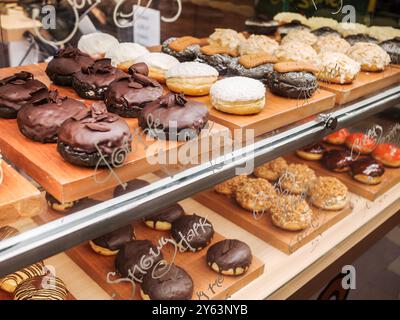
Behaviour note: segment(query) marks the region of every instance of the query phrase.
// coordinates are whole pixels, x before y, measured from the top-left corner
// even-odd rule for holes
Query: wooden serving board
[[[32,141],[21,134],[15,119],[0,119],[0,147],[3,153],[17,166],[22,169],[41,185],[50,193],[61,202],[73,201],[113,187],[122,182],[126,182],[146,173],[158,170],[162,164],[154,158],[158,155],[173,154],[186,143],[182,142],[164,141],[151,139],[145,136],[138,126],[137,119],[125,119],[129,125],[134,138],[132,149],[122,166],[113,169],[114,175],[108,168],[95,170],[91,168],[86,168],[75,166],[63,160],[56,149],[56,144],[44,144]],[[208,125],[197,138],[190,141],[185,145],[192,144],[196,146],[197,154],[214,148],[213,144],[221,143],[220,139],[214,139],[211,145],[211,139],[225,134],[229,129],[209,120]],[[94,101],[80,99],[71,88],[56,87],[51,84],[44,72],[45,65],[41,64],[15,68],[0,69],[0,79],[19,70],[24,70],[32,72],[38,80],[42,81],[54,89],[58,89],[61,95],[66,95],[83,101],[88,105]]]
[[[43,200],[39,190],[28,181],[3,160],[1,163],[1,167],[3,171],[3,181],[0,185],[0,225],[7,225],[17,220],[22,217],[28,217],[39,214],[43,208]]]
[[[330,171],[323,166],[320,161],[313,161],[305,160],[300,158],[295,155],[290,155],[292,156],[287,157],[290,161],[302,163],[307,164],[311,168],[315,170],[318,175],[325,176],[333,176],[337,178],[343,182],[348,188],[352,192],[370,200],[373,201],[381,195],[387,191],[400,182],[400,168],[393,168],[385,167],[385,172],[383,177],[383,181],[379,184],[375,185],[370,185],[364,184],[353,179],[349,172],[338,173]],[[335,147],[324,145],[329,149],[338,149],[341,147],[335,146]]]
[[[193,300],[225,299],[261,275],[264,271],[264,265],[257,257],[253,256],[253,260],[249,269],[244,275],[236,277],[219,275],[208,267],[206,263],[206,255],[208,247],[214,243],[224,239],[225,238],[216,232],[210,245],[206,248],[196,253],[187,252],[181,253],[177,253],[174,263],[182,268],[190,274],[193,280],[194,284]],[[114,299],[122,300],[129,299],[140,300],[140,283],[133,288],[130,282],[113,283],[113,284],[107,282],[107,274],[115,271],[114,263],[115,257],[108,257],[97,254],[91,249],[89,244],[85,243],[66,251],[67,255],[83,270],[105,291]],[[143,222],[134,222],[136,239],[147,239],[152,241],[156,246],[161,238],[171,238],[169,232],[162,232],[153,230],[145,226]],[[49,209],[47,213],[40,215],[34,219],[41,223],[45,223],[60,217],[60,215]],[[171,264],[174,251],[173,245],[167,245],[162,248],[163,257]],[[188,204],[183,201],[180,203],[188,214],[196,213],[201,214],[201,210],[197,208],[196,203],[192,204]],[[111,277],[112,281],[119,277]]]
[[[320,81],[319,82],[319,86],[324,89],[331,92],[335,93],[336,97],[336,104],[344,104],[351,101],[355,100],[361,97],[378,91],[393,84],[400,82],[400,69],[394,67],[390,65],[382,72],[363,72],[362,70],[352,84],[332,84]]]
[[[266,97],[266,101],[265,108],[259,113],[255,115],[235,115],[229,114],[216,110],[211,104],[209,96],[193,98],[208,105],[210,112],[210,119],[229,128],[232,131],[236,129],[242,130],[249,129],[254,129],[254,136],[258,136],[292,123],[298,121],[302,120],[308,117],[333,108],[335,103],[335,94],[324,90],[318,89],[316,93],[309,99],[291,99],[282,97],[275,95],[268,91]]]
[[[239,226],[276,248],[287,254],[291,254],[314,239],[330,227],[348,215],[351,211],[350,203],[344,210],[336,211],[330,211],[322,210],[312,206],[311,207],[314,212],[315,220],[310,227],[302,231],[293,232],[284,230],[277,227],[273,224],[268,212],[262,213],[256,215],[240,207],[236,202],[234,198],[219,194],[212,189],[207,190],[198,194],[193,198]]]

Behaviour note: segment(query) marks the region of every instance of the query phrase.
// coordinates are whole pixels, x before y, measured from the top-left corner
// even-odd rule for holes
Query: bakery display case
[[[310,298],[328,285],[319,298],[346,298],[350,289],[329,292],[333,279],[400,221],[400,108],[399,29],[367,23],[368,8],[359,23],[347,23],[320,16],[316,17],[298,8],[298,12],[271,11],[265,16],[266,5],[233,1],[178,1],[173,5],[181,8],[182,21],[166,22],[165,1],[158,1],[155,6],[161,13],[161,45],[149,46],[134,42],[122,27],[115,30],[104,14],[108,9],[101,5],[81,14],[98,18],[94,27],[104,32],[76,34],[69,44],[62,45],[45,61],[0,69],[0,148],[1,152],[0,221],[0,299],[78,300],[82,299],[153,300],[276,299]],[[213,21],[226,11],[230,26],[195,24],[189,28],[189,17],[211,12]],[[46,278],[52,279],[51,291],[43,284]],[[55,43],[58,36],[50,32],[47,37]]]

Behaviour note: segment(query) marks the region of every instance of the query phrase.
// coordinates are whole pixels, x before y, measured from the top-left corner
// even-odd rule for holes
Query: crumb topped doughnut
[[[285,159],[281,157],[279,157],[275,159],[260,166],[256,168],[255,169],[253,174],[257,177],[266,179],[270,181],[276,181],[283,172],[287,169],[288,165]]]
[[[353,82],[357,76],[360,71],[360,64],[356,61],[350,58],[346,55],[342,53],[336,52],[324,52],[319,54],[316,60],[316,65],[319,70],[317,74],[318,79],[324,81],[332,83],[344,84],[348,84]]]
[[[212,85],[218,79],[218,71],[214,68],[206,64],[197,62],[184,62],[174,66],[167,71],[166,76],[166,84],[171,91],[178,93],[183,93],[189,95],[199,96],[208,94]]]
[[[346,186],[335,177],[318,177],[315,182],[310,189],[310,197],[311,203],[315,206],[324,210],[339,210],[343,209],[346,205],[348,201],[348,190]]]
[[[265,95],[266,91],[262,82],[257,80],[245,77],[232,77],[220,80],[213,84],[210,91],[212,105],[218,110],[228,113],[242,115],[252,114],[260,112],[265,106]]]
[[[226,195],[232,195],[236,193],[237,188],[247,181],[249,179],[250,179],[246,174],[242,174],[237,176],[236,176],[219,184],[217,184],[214,188],[214,190],[218,193]]]
[[[91,34],[83,35],[79,40],[77,46],[79,50],[88,54],[95,59],[104,58],[105,53],[111,48],[115,47],[120,43],[117,39],[111,35],[106,33],[96,32]]]
[[[245,38],[243,34],[239,33],[235,30],[229,29],[216,28],[213,34],[210,35],[208,41],[210,45],[215,46],[223,47],[228,49],[232,56],[237,56],[239,47],[241,43]]]
[[[390,57],[385,50],[378,45],[373,43],[358,42],[349,49],[347,53],[349,57],[356,61],[360,63],[362,71],[369,71],[374,72],[383,71],[390,62]]]
[[[246,210],[251,211],[262,212],[269,209],[277,196],[276,191],[273,185],[266,180],[261,178],[255,179],[250,179],[245,182],[237,188],[236,195],[236,200],[239,205]]]
[[[323,36],[319,37],[315,44],[314,42],[313,48],[316,50],[317,53],[326,52],[340,52],[345,54],[350,48],[351,47],[349,43],[344,39],[333,35],[326,35],[328,36]]]
[[[350,35],[361,34],[367,34],[368,32],[368,27],[362,24],[358,23],[340,22],[337,26],[336,30],[344,37],[346,37]]]
[[[380,41],[384,41],[392,39],[396,37],[400,37],[400,30],[389,26],[373,26],[368,29],[368,35],[379,40]]]
[[[288,61],[301,62],[312,62],[316,60],[317,54],[315,50],[311,46],[301,42],[297,41],[291,41],[281,45],[276,51],[275,54],[279,61],[284,62]]]
[[[318,38],[308,30],[292,30],[282,39],[281,44],[285,44],[293,41],[300,42],[306,45],[311,45],[311,46],[316,42]]]
[[[279,186],[291,193],[296,194],[306,194],[311,186],[314,182],[316,178],[315,172],[310,168],[304,164],[291,163],[288,167],[284,173],[283,173],[279,179]]]
[[[303,230],[310,226],[312,222],[313,216],[313,212],[307,203],[302,196],[296,195],[290,195],[284,194],[279,196],[270,210],[272,215],[271,216],[273,224],[278,227],[285,230],[292,231],[298,231]]]
[[[251,35],[250,37],[241,42],[239,49],[240,56],[241,55],[249,54],[266,53],[272,55],[273,55],[275,51],[279,46],[278,42],[275,40],[263,35]]]

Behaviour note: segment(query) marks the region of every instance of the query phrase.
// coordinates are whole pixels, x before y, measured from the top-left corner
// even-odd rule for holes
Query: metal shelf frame
[[[248,161],[254,161],[254,166],[260,165],[277,157],[297,149],[319,139],[330,132],[349,125],[391,107],[400,102],[400,86],[396,85],[378,93],[341,107],[334,108],[331,113],[317,116],[305,123],[281,129],[273,135],[266,135],[254,143],[210,161],[185,170],[170,177],[164,178],[145,187],[72,214],[20,234],[14,237],[0,242],[0,277],[33,263],[64,251],[81,243],[97,237],[129,223],[134,220],[140,219],[153,212],[190,196],[234,176],[237,167],[241,167]],[[331,128],[327,127],[328,119],[334,119],[335,126]]]

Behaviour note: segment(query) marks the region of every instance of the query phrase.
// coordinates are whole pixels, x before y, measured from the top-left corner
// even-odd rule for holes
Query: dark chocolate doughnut
[[[172,223],[178,219],[185,214],[184,209],[177,203],[170,206],[148,216],[144,220],[145,224],[149,227],[153,229],[165,231],[166,230],[170,230],[172,226]]]
[[[113,195],[115,197],[117,197],[126,193],[128,193],[139,189],[149,185],[149,184],[147,181],[139,179],[135,179],[126,183],[125,189],[122,185],[118,185],[115,189]]]
[[[134,233],[134,229],[132,225],[128,225],[123,227],[122,227],[111,232],[94,239],[90,241],[90,245],[94,251],[100,254],[108,256],[117,254],[118,250],[125,244],[131,241],[135,238]]]
[[[350,151],[346,150],[330,150],[325,153],[321,160],[322,164],[328,169],[337,172],[342,172],[349,171],[350,169],[350,165],[351,165],[353,161],[352,156]]]

